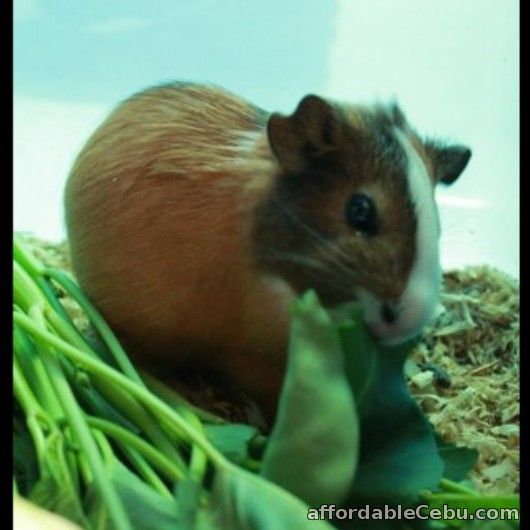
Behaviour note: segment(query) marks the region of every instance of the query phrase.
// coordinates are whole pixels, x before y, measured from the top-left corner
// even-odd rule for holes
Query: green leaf
[[[196,522],[202,490],[202,484],[191,479],[184,479],[178,483],[176,490],[176,500],[178,504],[179,514],[179,530],[194,530]]]
[[[293,530],[308,529],[308,506],[281,488],[255,475],[234,466],[223,466],[217,470],[212,493],[207,504],[200,502],[198,485],[182,482],[178,483],[176,500],[161,495],[148,486],[137,476],[116,460],[109,469],[111,479],[136,530],[169,530],[194,528],[204,530],[276,530],[282,528]],[[92,524],[100,523],[96,530],[110,530],[110,526],[102,525],[101,521],[105,521],[104,508],[97,502],[97,498],[92,491],[86,504],[90,505],[89,517]],[[310,526],[311,530],[332,530],[331,526],[324,521],[311,521]],[[195,522],[195,526],[190,526],[190,522]]]
[[[243,424],[231,424],[227,423],[222,425],[212,424],[204,424],[204,428],[207,436],[215,447],[227,458],[236,464],[240,464],[246,460],[249,456],[249,444],[254,437],[258,434],[258,430],[254,427]]]
[[[210,502],[208,515],[200,518],[203,524],[198,526],[201,530],[214,528],[218,530],[277,530],[281,529],[298,530],[334,530],[328,522],[321,520],[308,521],[309,507],[293,495],[274,484],[248,472],[231,466],[219,469],[216,474],[212,496]],[[206,517],[207,523],[203,523]]]
[[[515,511],[519,515],[520,504],[519,495],[513,495],[497,496],[489,495],[485,496],[481,495],[470,495],[454,493],[437,493],[431,495],[428,501],[429,509],[438,509],[444,515],[448,515],[443,520],[447,525],[453,527],[462,525],[462,515],[465,511],[469,514],[477,515],[477,510],[486,510],[493,509],[497,511],[497,516],[503,510],[507,510],[504,514],[503,519],[508,520],[512,519],[511,523],[514,524],[518,521],[513,516]],[[482,513],[482,517],[486,514]]]
[[[174,498],[169,498],[157,492],[116,459],[108,466],[109,476],[121,500],[128,515],[134,526],[134,530],[174,530],[179,527],[178,512],[178,505]],[[106,513],[106,507],[101,501],[96,489],[92,487],[87,493],[86,504],[89,508],[88,515],[90,521],[97,530],[112,530],[112,523]]]
[[[42,478],[35,484],[30,493],[29,499],[37,505],[47,510],[58,514],[76,523],[86,527],[87,521],[82,509],[76,493],[64,488],[51,476],[49,475]]]
[[[58,514],[84,527],[89,524],[80,501],[79,492],[75,487],[69,471],[65,455],[64,439],[61,434],[56,433],[47,438],[44,462],[45,468],[41,477],[34,485],[29,494],[28,499],[41,507]]]
[[[293,308],[287,369],[275,425],[272,431],[262,464],[262,475],[287,489],[312,506],[341,503],[351,487],[358,459],[359,443],[359,424],[354,398],[344,371],[344,357],[338,333],[330,316],[321,306],[315,293],[310,290],[296,302]]]
[[[473,468],[478,458],[478,450],[462,447],[458,447],[452,443],[443,441],[438,435],[436,438],[439,454],[444,462],[444,466],[443,477],[456,482],[459,482],[465,479]]]
[[[420,407],[409,393],[404,376],[404,362],[412,347],[410,343],[394,347],[381,347],[374,343],[360,320],[360,313],[356,312],[349,321],[342,322],[339,327],[346,358],[346,371],[356,399],[361,426],[361,444],[359,465],[352,490],[348,499],[348,506],[366,502],[407,504],[416,501],[420,490],[436,488],[441,478],[444,464],[439,455],[433,429]]]

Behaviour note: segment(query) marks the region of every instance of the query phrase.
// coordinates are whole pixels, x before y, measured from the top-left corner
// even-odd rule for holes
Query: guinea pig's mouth
[[[378,330],[373,330],[369,325],[367,327],[372,338],[378,343],[383,346],[396,346],[407,342],[411,340],[419,337],[422,333],[422,329],[413,331],[408,334],[401,335],[397,336],[387,336],[378,334]]]
[[[408,296],[398,303],[394,303],[380,300],[370,292],[360,289],[359,298],[363,311],[363,318],[372,337],[379,343],[385,346],[400,345],[421,335],[425,327],[439,311],[438,297],[436,293],[427,291],[419,291],[413,296]]]

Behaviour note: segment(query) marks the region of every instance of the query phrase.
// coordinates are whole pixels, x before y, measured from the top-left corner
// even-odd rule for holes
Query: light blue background
[[[304,94],[312,92],[344,101],[368,101],[396,96],[417,130],[466,143],[473,148],[473,159],[461,180],[455,186],[438,191],[443,226],[442,259],[445,268],[472,263],[489,263],[519,276],[519,9],[517,0],[263,0],[196,0],[122,1],[15,0],[14,39],[14,186],[15,229],[32,232],[55,241],[65,236],[62,218],[62,188],[71,163],[89,134],[119,100],[149,85],[176,79],[215,82],[270,110],[291,111]]]

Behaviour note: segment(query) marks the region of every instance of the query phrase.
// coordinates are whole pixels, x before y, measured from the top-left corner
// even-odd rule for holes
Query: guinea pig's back
[[[240,160],[249,138],[258,137],[264,127],[266,114],[253,106],[218,89],[191,85],[173,85],[148,90],[123,102],[95,132],[77,158],[68,180],[65,194],[66,222],[74,270],[80,284],[127,346],[146,355],[174,356],[176,361],[185,361],[186,355],[194,355],[194,362],[209,362],[213,370],[227,362],[207,352],[228,348],[235,364],[240,353],[244,358],[245,371],[251,367],[243,353],[249,345],[263,343],[268,347],[281,348],[285,334],[285,319],[280,308],[282,297],[266,287],[267,283],[256,275],[249,254],[249,235],[253,206],[270,170],[269,154],[265,152],[262,161]],[[263,169],[262,184],[249,184],[249,171],[254,163],[257,176]],[[261,319],[272,329],[267,332],[259,327]],[[277,323],[271,322],[271,314],[279,315]]]

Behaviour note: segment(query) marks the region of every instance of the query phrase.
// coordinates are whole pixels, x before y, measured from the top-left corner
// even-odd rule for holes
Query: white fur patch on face
[[[365,321],[382,343],[395,344],[405,341],[418,334],[434,315],[438,304],[442,273],[439,261],[439,236],[440,232],[437,208],[434,199],[434,192],[427,168],[410,140],[402,130],[395,128],[394,133],[406,154],[408,162],[407,176],[411,198],[417,216],[416,253],[415,260],[405,289],[398,303],[392,305],[394,317],[391,321],[384,318],[384,305],[386,301],[377,299],[372,293],[362,288],[359,292],[359,298],[364,309]]]

